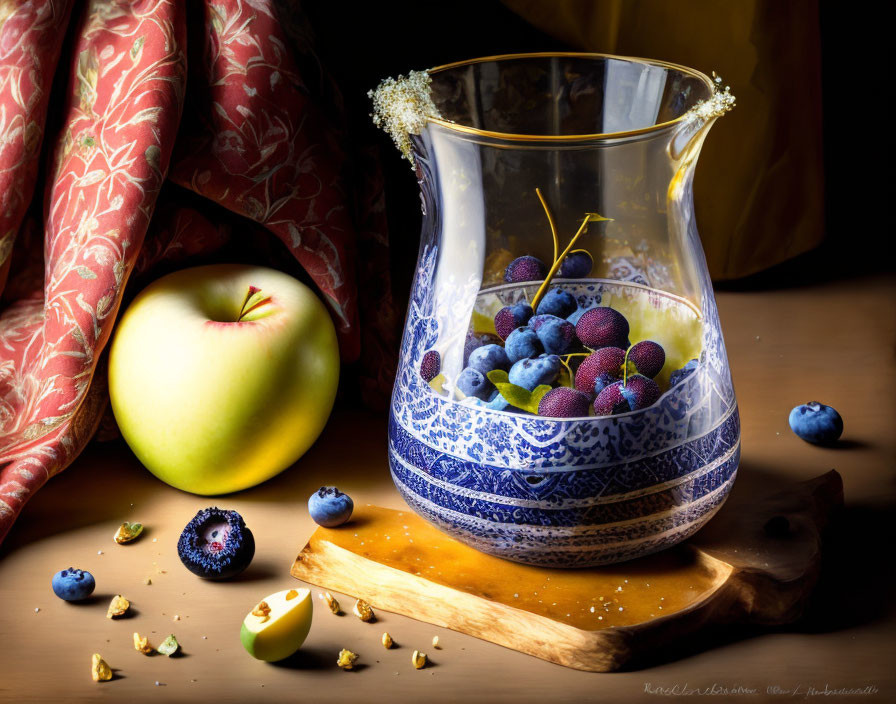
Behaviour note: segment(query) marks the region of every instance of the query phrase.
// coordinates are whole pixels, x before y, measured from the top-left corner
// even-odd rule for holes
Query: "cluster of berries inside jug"
[[[426,351],[418,373],[436,392],[450,395],[457,401],[495,410],[558,418],[616,415],[649,408],[666,392],[696,370],[698,349],[685,344],[690,359],[678,345],[671,359],[661,342],[636,333],[652,327],[629,317],[649,315],[647,297],[625,306],[628,314],[610,304],[583,305],[576,294],[591,273],[595,262],[587,250],[579,249],[568,252],[550,266],[533,255],[516,256],[503,267],[502,280],[507,287],[519,286],[524,300],[501,307],[492,315],[484,298],[478,304],[465,340],[462,371],[451,379],[442,373],[441,354],[436,348]]]

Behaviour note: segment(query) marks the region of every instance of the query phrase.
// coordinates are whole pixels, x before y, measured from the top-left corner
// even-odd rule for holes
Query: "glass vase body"
[[[493,57],[431,69],[431,96],[438,112],[411,141],[425,219],[390,411],[389,456],[392,478],[407,503],[421,516],[458,539],[482,551],[520,562],[551,567],[583,567],[628,560],[672,546],[696,532],[722,505],[735,479],[740,453],[739,417],[716,307],[694,217],[692,183],[697,155],[715,115],[701,116],[694,108],[713,97],[713,81],[696,71],[660,62],[596,55],[554,54]],[[577,417],[539,416],[503,402],[494,389],[477,397],[460,391],[472,348],[483,343],[503,345],[495,336],[494,318],[502,308],[535,302],[548,271],[566,248],[587,252],[593,261],[590,272],[564,277],[559,269],[545,288],[568,292],[577,305],[566,319],[574,324],[584,311],[597,306],[617,309],[629,322],[629,343],[652,339],[663,347],[666,361],[655,378],[661,397],[646,408],[599,417],[592,408]],[[507,266],[524,255],[543,262],[543,276],[517,282]],[[580,355],[567,357],[567,385],[572,384],[576,365],[591,351],[579,346]]]

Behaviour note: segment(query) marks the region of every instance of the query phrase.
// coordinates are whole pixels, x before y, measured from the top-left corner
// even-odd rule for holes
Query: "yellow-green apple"
[[[286,590],[272,594],[257,604],[244,619],[240,635],[242,644],[249,654],[258,659],[271,662],[282,660],[297,651],[305,640],[311,627],[313,606],[309,588]]]
[[[153,282],[136,297],[120,320],[110,349],[109,388],[114,415],[124,438],[139,460],[157,477],[179,489],[203,495],[230,493],[258,484],[282,471],[303,455],[322,431],[333,405],[340,370],[335,328],[324,306],[309,288],[287,274],[267,268],[238,265],[212,265],[178,271]]]

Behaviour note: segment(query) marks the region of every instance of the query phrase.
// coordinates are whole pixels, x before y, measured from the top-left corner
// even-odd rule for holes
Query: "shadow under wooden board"
[[[778,625],[798,619],[820,571],[822,531],[833,511],[843,504],[841,476],[833,471],[747,505],[723,511],[691,540],[675,548],[634,561],[595,568],[574,570],[548,569],[518,564],[478,552],[446,535],[410,512],[368,506],[358,508],[349,524],[334,529],[318,528],[292,565],[291,574],[302,581],[367,600],[372,606],[464,633],[565,666],[586,671],[613,671],[627,662],[708,626],[726,623]]]

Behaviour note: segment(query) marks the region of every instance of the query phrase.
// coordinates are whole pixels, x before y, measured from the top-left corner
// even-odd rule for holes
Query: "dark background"
[[[378,144],[384,175],[391,250],[394,296],[399,313],[404,309],[416,257],[420,222],[419,198],[414,174],[386,135],[372,127],[368,94],[383,78],[473,57],[508,53],[575,49],[535,28],[495,0],[464,0],[447,4],[422,2],[411,5],[358,4],[349,11],[339,3],[310,3],[304,8],[315,36],[317,52],[341,89],[352,140]],[[869,3],[820,3],[820,28],[822,60],[826,230],[823,246],[756,275],[734,281],[717,282],[722,289],[779,288],[821,280],[894,270],[892,259],[886,256],[892,231],[889,206],[894,197],[892,172],[885,169],[892,141],[886,121],[887,65],[876,58],[887,44],[886,25],[871,12]],[[695,179],[700,179],[699,163]]]

